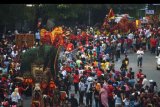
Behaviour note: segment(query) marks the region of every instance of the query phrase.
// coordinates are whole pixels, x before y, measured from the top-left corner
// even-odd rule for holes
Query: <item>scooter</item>
[[[156,56],[157,61],[156,62],[156,67],[158,71],[160,68],[160,53],[159,56]]]
[[[160,53],[160,44],[157,48],[157,57]]]

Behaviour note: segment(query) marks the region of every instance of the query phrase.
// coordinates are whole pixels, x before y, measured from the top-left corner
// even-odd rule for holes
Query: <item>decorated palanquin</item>
[[[40,86],[40,84],[39,83],[35,83],[33,87],[32,97],[31,106],[32,107],[36,106],[39,107],[45,107],[43,105],[42,96],[42,92]]]
[[[84,30],[81,34],[77,35],[71,34],[72,33],[68,30],[65,31],[61,28],[63,27],[56,27],[51,31],[50,32],[44,29],[41,29],[40,33],[41,37],[41,40],[42,44],[48,44],[52,45],[56,47],[62,46],[66,48],[67,51],[72,51],[74,49],[74,45],[70,42],[67,41],[85,41],[87,42],[88,40],[93,38],[93,35],[92,37],[89,33],[88,35]]]
[[[34,44],[35,40],[34,35],[35,34],[18,34],[15,36],[15,40],[17,48],[29,47],[27,48],[32,47],[34,46]]]
[[[117,23],[113,20],[115,20],[114,17],[115,17],[114,13],[112,9],[111,8],[108,14],[108,17],[105,17],[102,27],[102,29],[107,31],[108,32],[114,33],[118,33],[118,32],[122,34],[125,34],[130,32],[131,31],[136,31],[137,27],[136,26],[136,21],[132,21],[128,19],[127,15],[122,17],[122,19]]]
[[[41,29],[40,34],[41,36],[41,40],[42,44],[48,44],[53,45],[57,47],[59,46],[63,46],[64,45],[65,35],[64,36],[62,27],[57,27],[55,28],[50,32],[44,29]]]
[[[36,83],[37,81],[38,83],[42,81],[43,80],[44,80],[48,81],[47,74],[46,76],[44,72],[46,71],[43,71],[43,65],[40,65],[32,64],[31,72],[33,77]],[[47,70],[47,69],[46,68],[46,70]]]
[[[47,44],[53,46],[58,49],[54,55],[55,56],[53,64],[54,66],[54,73],[53,80],[45,81],[45,79],[38,79],[44,77],[48,77],[48,75],[44,76],[43,75],[39,76],[38,77],[35,75],[40,75],[40,72],[34,73],[33,71],[33,76],[34,74],[38,81],[40,81],[42,92],[43,93],[45,93],[47,97],[52,98],[54,102],[52,103],[56,104],[60,104],[59,101],[62,102],[64,101],[67,96],[66,92],[64,91],[59,92],[55,90],[59,90],[54,82],[54,78],[57,76],[56,73],[57,72],[55,68],[56,68],[56,63],[58,63],[57,58],[58,60],[58,55],[60,51],[60,48],[63,47],[68,51],[70,52],[75,49],[73,42],[71,41],[77,41],[79,42],[85,40],[83,41],[88,41],[88,40],[93,37],[85,32],[83,32],[79,35],[78,35],[70,34],[72,33],[68,30],[65,30],[61,27],[55,27],[52,31],[48,31],[44,29],[40,29],[41,41],[43,47],[43,44]],[[39,70],[40,69],[38,67],[37,70]],[[43,69],[41,68],[40,68],[41,71]],[[55,107],[57,107],[56,105]]]
[[[136,22],[134,21],[130,21],[125,17],[123,17],[120,21],[111,28],[110,27],[110,32],[114,32],[115,34],[115,30],[117,34],[117,30],[119,33],[126,34],[124,33],[129,33],[131,31],[136,31],[137,27],[136,26]]]

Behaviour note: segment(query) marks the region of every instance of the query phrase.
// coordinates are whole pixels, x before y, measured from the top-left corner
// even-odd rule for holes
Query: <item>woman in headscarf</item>
[[[109,107],[108,102],[108,84],[106,82],[103,84],[103,88],[101,88],[100,93],[100,95],[101,107]]]

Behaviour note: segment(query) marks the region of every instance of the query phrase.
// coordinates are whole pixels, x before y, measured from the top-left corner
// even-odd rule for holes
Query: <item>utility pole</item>
[[[91,17],[91,12],[89,8],[89,18],[88,23],[90,27],[91,19],[90,20]]]
[[[86,14],[88,17],[88,22],[87,22],[90,27],[91,21],[91,10],[89,5],[91,4],[87,4],[86,6],[87,12],[86,10],[87,14]]]

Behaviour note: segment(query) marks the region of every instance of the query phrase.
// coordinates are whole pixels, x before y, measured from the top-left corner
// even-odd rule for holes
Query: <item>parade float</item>
[[[56,86],[54,82],[55,79],[58,74],[55,73],[58,72],[58,57],[60,50],[61,46],[63,46],[64,42],[63,32],[61,27],[57,27],[51,32],[46,31],[48,30],[42,29],[41,30],[41,45],[36,47],[34,39],[35,41],[35,39],[33,34],[17,34],[15,37],[16,48],[20,50],[23,49],[25,49],[25,51],[22,51],[19,57],[21,62],[20,72],[21,71],[23,75],[23,77],[16,77],[17,80],[23,83],[24,86],[28,86],[31,88],[32,92],[32,102],[31,106],[35,106],[46,107],[46,99],[48,98],[53,99],[52,96],[43,97],[43,95],[42,93],[46,90],[51,90],[52,88],[52,91],[56,90]],[[56,93],[53,94],[55,94],[54,97],[56,96]],[[56,100],[52,102],[56,102]]]
[[[57,87],[55,83],[54,83],[58,76],[59,66],[58,67],[59,59],[59,55],[63,47],[66,51],[70,53],[71,52],[75,49],[73,42],[77,41],[78,42],[86,41],[87,44],[88,42],[92,37],[84,31],[79,35],[76,36],[69,31],[70,30],[65,30],[61,27],[54,27],[52,31],[48,31],[45,29],[41,29],[40,32],[40,46],[30,45],[29,49],[27,49],[23,54],[23,51],[20,57],[21,59],[21,70],[23,73],[23,81],[27,84],[33,85],[32,86],[32,105],[39,105],[39,104],[43,106],[46,105],[48,100],[52,100],[54,102],[51,104],[56,104],[60,103],[56,100],[61,99],[63,99],[62,96],[64,97],[65,96],[64,92],[59,92],[56,87]],[[23,45],[21,44],[20,43],[27,45],[28,42],[32,42],[26,37],[28,36],[23,36],[26,39],[20,39],[21,36],[17,36],[16,42],[20,42],[16,44],[19,48],[23,48]],[[46,95],[42,96],[42,94],[45,90],[50,91],[50,95]],[[41,97],[39,98],[36,97]]]
[[[136,31],[138,27],[137,28],[136,20],[129,20],[129,18],[128,14],[125,14],[120,17],[120,18],[115,15],[112,9],[111,8],[109,12],[106,16],[103,23],[102,28],[104,31],[105,32],[111,33],[115,33],[115,34],[119,33],[123,35],[128,34],[130,32]],[[118,22],[117,20],[118,17]]]

